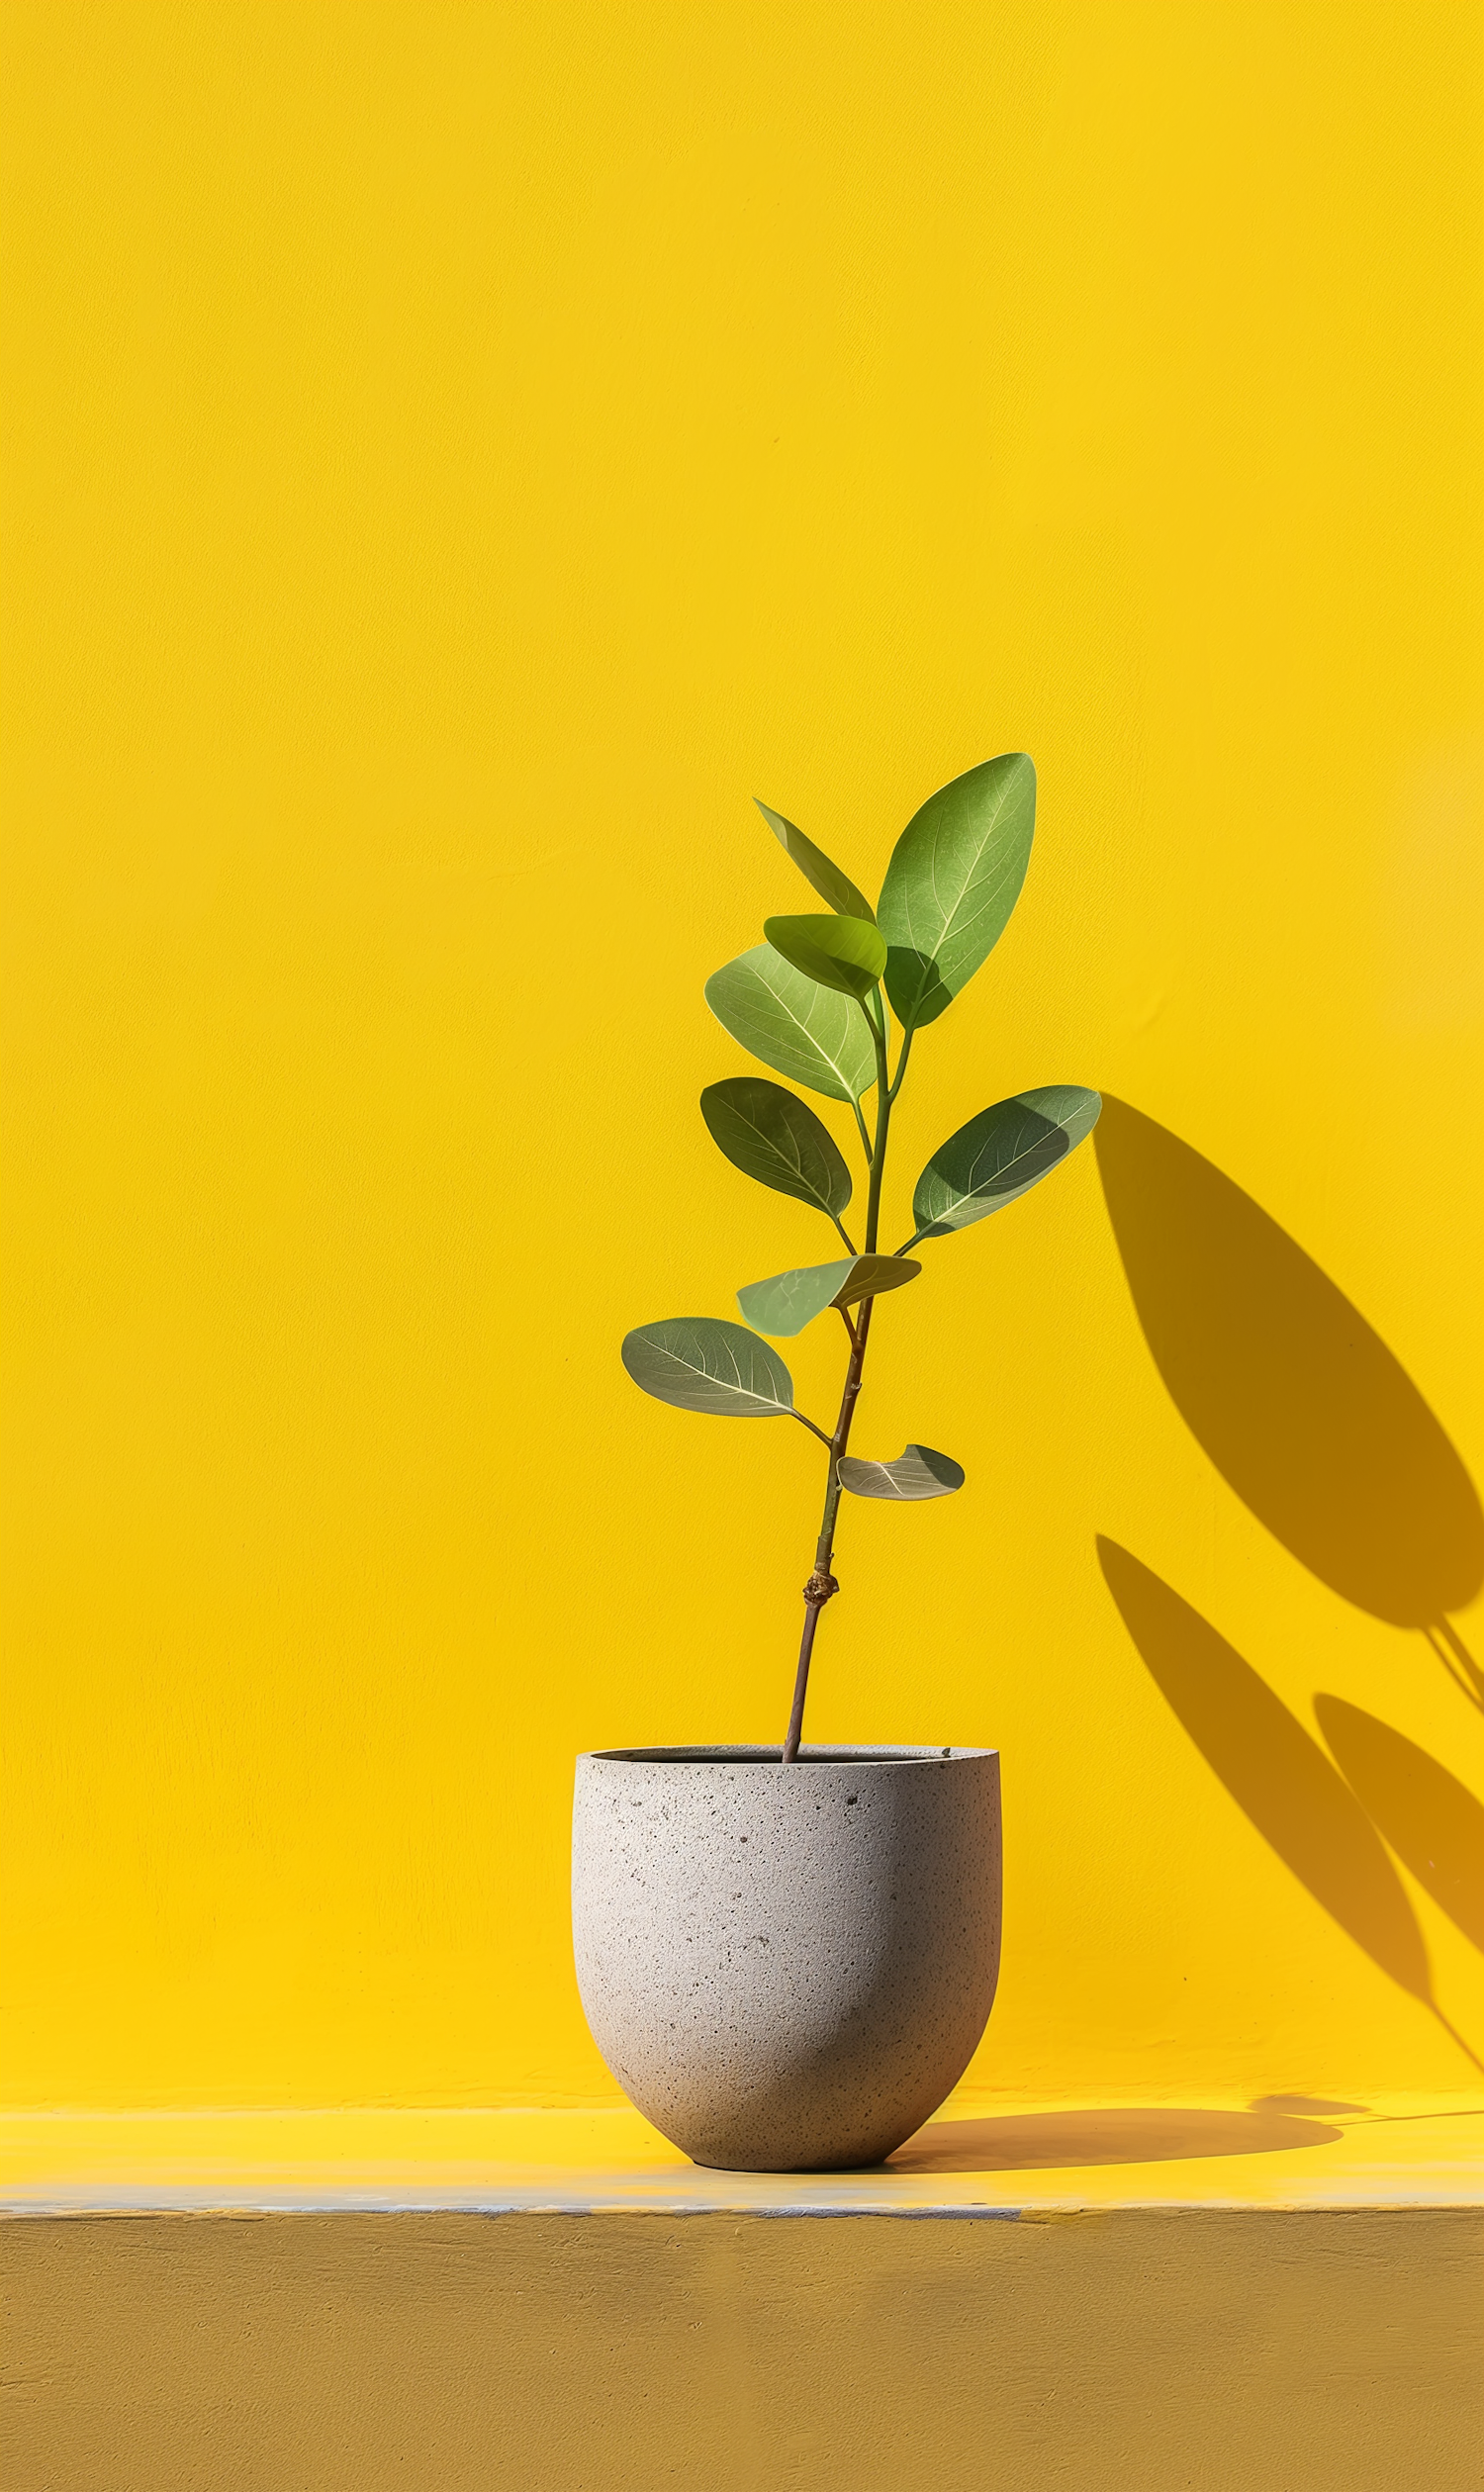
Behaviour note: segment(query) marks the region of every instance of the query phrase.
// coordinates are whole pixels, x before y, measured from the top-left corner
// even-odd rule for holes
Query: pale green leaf
[[[924,1446],[909,1444],[897,1459],[885,1463],[843,1456],[838,1467],[842,1486],[857,1496],[914,1503],[950,1494],[965,1484],[964,1470],[953,1459]]]
[[[833,1303],[837,1292],[849,1279],[859,1258],[847,1257],[816,1266],[788,1270],[738,1290],[736,1300],[747,1323],[757,1331],[781,1338],[796,1336],[814,1318]]]
[[[705,998],[719,1021],[742,1046],[783,1075],[826,1096],[854,1103],[873,1084],[877,1073],[875,1046],[862,1011],[853,998],[834,992],[802,974],[766,942],[716,971],[706,983]]]
[[[877,915],[889,949],[884,983],[895,1013],[906,1029],[925,1026],[937,1018],[986,959],[1013,910],[1027,869],[1034,828],[1036,781],[1033,764],[1025,754],[1006,754],[977,766],[929,797],[900,836],[889,864]]]
[[[754,799],[769,826],[815,891],[839,914],[874,922],[875,913],[870,903],[849,878],[797,828],[759,799]]]
[[[912,1210],[918,1226],[908,1246],[965,1228],[1020,1196],[1047,1175],[1094,1128],[1101,1107],[1098,1092],[1066,1084],[1032,1090],[1002,1101],[974,1116],[932,1154],[917,1183]]]
[[[906,1284],[918,1275],[922,1266],[912,1259],[872,1254],[848,1257],[817,1266],[790,1269],[737,1291],[737,1302],[747,1322],[759,1332],[780,1338],[794,1336],[826,1308],[843,1308]]]
[[[873,922],[840,915],[808,915],[768,918],[763,929],[769,944],[802,973],[817,982],[863,1001],[878,983],[886,964],[886,945]]]
[[[635,1329],[624,1338],[621,1353],[628,1374],[645,1392],[680,1408],[725,1416],[784,1416],[792,1412],[792,1382],[784,1360],[756,1333],[728,1321],[699,1318],[671,1320]]]

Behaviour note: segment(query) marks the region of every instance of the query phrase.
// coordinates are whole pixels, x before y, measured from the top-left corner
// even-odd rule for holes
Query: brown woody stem
[[[799,1752],[812,1654],[820,1613],[839,1588],[830,1565],[842,1487],[838,1467],[846,1452],[862,1377],[875,1301],[869,1298],[861,1303],[855,1326],[845,1319],[853,1339],[839,1414],[829,1449],[826,1495],[812,1572],[803,1590],[805,1610],[790,1713],[780,1762],[795,1762]],[[864,1252],[877,1251],[881,1182],[893,1093],[888,1085],[883,1007],[881,1026],[867,1012],[877,1055],[877,1126],[874,1150],[870,1153],[870,1179]]]

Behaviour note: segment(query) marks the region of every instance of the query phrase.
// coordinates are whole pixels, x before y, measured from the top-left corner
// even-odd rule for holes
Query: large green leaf
[[[632,1330],[623,1340],[621,1354],[628,1375],[646,1392],[680,1408],[725,1416],[784,1416],[792,1412],[792,1385],[789,1371],[774,1349],[755,1333],[728,1321],[699,1318],[670,1320]]]
[[[739,1290],[736,1298],[747,1323],[759,1332],[778,1337],[793,1337],[826,1308],[843,1308],[906,1284],[922,1269],[916,1260],[872,1254],[849,1257],[817,1266],[788,1270]]]
[[[852,1198],[850,1170],[831,1135],[807,1104],[777,1084],[757,1076],[739,1076],[708,1086],[700,1095],[701,1114],[714,1141],[733,1165],[776,1191],[815,1206],[834,1220],[842,1214]]]
[[[875,911],[856,885],[797,828],[759,799],[754,799],[769,826],[815,891],[839,914],[874,921]]]
[[[965,1228],[1020,1196],[1049,1173],[1094,1128],[1101,1106],[1099,1093],[1077,1086],[1049,1086],[1006,1099],[977,1114],[934,1153],[919,1178],[913,1197],[913,1214],[918,1226],[908,1246]]]
[[[768,918],[763,929],[770,945],[802,973],[820,984],[863,1000],[878,983],[886,965],[887,949],[874,922],[836,914]]]
[[[890,860],[878,910],[879,923],[890,949],[884,982],[893,1007],[904,1028],[924,1027],[938,1017],[988,956],[1013,910],[1026,872],[1033,838],[1036,783],[1033,763],[1025,754],[1006,754],[977,766],[929,797],[900,836]]]
[[[887,1463],[843,1456],[838,1466],[841,1485],[855,1495],[903,1502],[918,1502],[952,1493],[964,1484],[965,1474],[960,1464],[930,1448],[909,1444],[898,1458]]]
[[[872,1035],[855,1000],[823,986],[796,969],[766,942],[726,965],[707,980],[704,995],[715,1016],[739,1043],[775,1070],[823,1095],[849,1102],[857,1101],[877,1078],[876,1053]]]

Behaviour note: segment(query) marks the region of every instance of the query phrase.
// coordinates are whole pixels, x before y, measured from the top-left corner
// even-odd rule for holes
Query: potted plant
[[[1029,1091],[988,1106],[934,1151],[915,1185],[910,1230],[890,1252],[880,1246],[891,1121],[918,1033],[935,1024],[991,951],[1015,906],[1031,854],[1036,778],[1028,756],[1008,753],[973,769],[928,798],[896,842],[877,908],[791,822],[762,806],[767,823],[829,912],[769,917],[763,943],[716,971],[704,993],[722,1027],[773,1071],[851,1110],[866,1166],[866,1204],[858,1243],[846,1225],[854,1181],[834,1137],[794,1088],[747,1074],[705,1088],[700,1112],[721,1153],[747,1176],[815,1208],[836,1230],[842,1254],[745,1285],[736,1294],[744,1324],[703,1316],[643,1325],[622,1341],[627,1374],[646,1392],[689,1412],[800,1423],[824,1445],[824,1495],[787,1729],[780,1746],[619,1750],[579,1759],[574,1819],[574,1938],[581,1995],[603,2059],[640,2110],[698,2163],[727,2169],[842,2169],[880,2162],[936,2109],[967,2067],[992,2007],[1000,1948],[999,1758],[979,1748],[806,1747],[801,1740],[811,1655],[821,1614],[838,1589],[832,1566],[842,1497],[914,1504],[957,1492],[965,1475],[953,1458],[915,1442],[889,1460],[849,1451],[878,1301],[921,1276],[917,1252],[994,1213],[1048,1175],[1094,1127],[1098,1094],[1068,1085]],[[846,1335],[842,1397],[832,1430],[796,1410],[789,1371],[772,1343],[829,1316]]]

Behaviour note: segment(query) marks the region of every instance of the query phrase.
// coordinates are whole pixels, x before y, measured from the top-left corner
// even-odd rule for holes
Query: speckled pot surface
[[[780,1765],[778,1751],[742,1747],[615,1751],[579,1757],[574,1809],[573,1915],[578,1982],[590,2025],[607,2066],[644,2116],[700,2165],[733,2169],[830,2169],[878,2164],[921,2125],[957,2082],[982,2034],[994,1997],[999,1956],[1001,1866],[998,1756],[992,1751],[901,1748],[804,1749],[795,1764]]]

